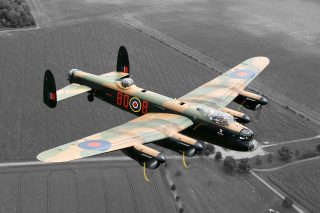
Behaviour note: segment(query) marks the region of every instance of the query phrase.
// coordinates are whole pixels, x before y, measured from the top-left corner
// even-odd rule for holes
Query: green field
[[[320,188],[319,184],[320,170],[320,160],[318,159],[316,160],[310,161],[295,165],[286,167],[282,169],[271,172],[266,173],[260,172],[259,174],[265,177],[279,188],[297,201],[307,209],[313,212],[319,212],[320,208],[320,202],[319,204],[320,196]]]

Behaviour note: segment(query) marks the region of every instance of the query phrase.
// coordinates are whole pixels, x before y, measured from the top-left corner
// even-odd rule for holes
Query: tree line
[[[16,28],[20,27],[31,26],[35,25],[35,21],[30,12],[30,8],[25,0],[1,0],[0,3],[0,27]]]

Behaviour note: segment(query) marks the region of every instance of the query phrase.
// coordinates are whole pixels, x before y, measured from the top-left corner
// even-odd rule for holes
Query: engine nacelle
[[[235,102],[242,105],[246,108],[250,110],[256,110],[260,108],[262,104],[263,105],[266,105],[268,102],[267,98],[263,96],[249,92],[242,90],[240,92],[239,90],[239,95],[234,99],[234,103]]]
[[[190,157],[194,156],[197,152],[194,146],[190,145],[178,140],[174,139],[170,139],[173,146],[171,147],[174,149],[179,152],[184,152],[185,155],[189,157]]]
[[[236,118],[237,122],[244,123],[249,123],[250,121],[250,117],[247,115],[241,112],[227,108],[223,108],[223,111],[228,113],[235,117],[235,120]]]
[[[140,165],[144,166],[144,162],[146,164],[146,168],[151,169],[155,169],[159,167],[162,162],[163,164],[166,160],[165,156],[161,153],[153,149],[141,144],[138,144],[134,146],[127,149],[123,150],[124,153],[133,159],[137,161]]]
[[[170,136],[171,145],[172,143],[173,147],[173,148],[181,152],[184,152],[185,155],[189,157],[190,157],[194,156],[197,152],[203,150],[203,148],[204,148],[202,143],[191,138],[186,136],[179,133],[175,133]]]
[[[67,76],[68,74],[68,79],[70,83],[72,83],[74,78],[75,72],[80,71],[77,69],[72,69],[68,72]]]

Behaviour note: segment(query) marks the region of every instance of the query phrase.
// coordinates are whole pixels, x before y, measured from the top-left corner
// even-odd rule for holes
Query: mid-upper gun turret
[[[133,85],[134,85],[134,81],[130,78],[123,78],[121,81],[121,85],[123,88],[127,88]]]

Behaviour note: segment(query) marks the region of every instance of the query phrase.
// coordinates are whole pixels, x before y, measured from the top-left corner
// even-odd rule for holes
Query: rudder
[[[47,106],[51,108],[55,108],[57,104],[57,97],[55,81],[54,77],[51,71],[50,70],[46,70],[44,77],[43,92],[43,101]]]
[[[130,69],[128,53],[125,47],[123,46],[122,45],[119,49],[118,53],[117,64],[116,68],[117,72],[121,72],[128,73],[129,75]]]

